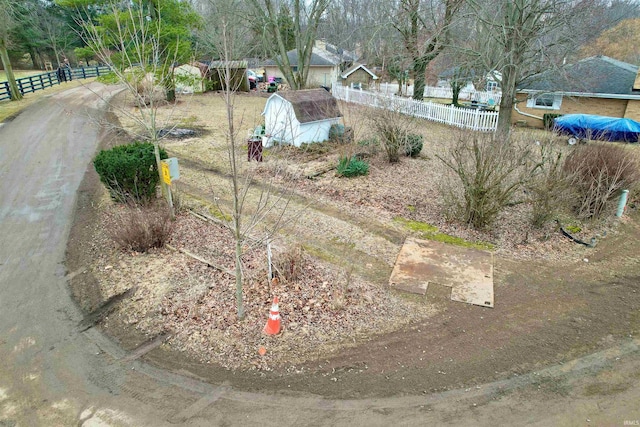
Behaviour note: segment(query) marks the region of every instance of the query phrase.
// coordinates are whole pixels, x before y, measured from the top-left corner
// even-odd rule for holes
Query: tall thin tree
[[[267,48],[270,54],[292,89],[296,90],[304,88],[307,83],[309,68],[318,28],[324,13],[332,0],[292,0],[293,30],[295,41],[295,62],[288,56],[287,41],[289,30],[281,26],[279,20],[279,9],[277,0],[247,0],[251,6],[257,25],[262,27],[264,32],[269,36],[264,39],[273,41]]]
[[[0,0],[0,58],[2,62],[8,82],[12,100],[18,100],[22,99],[22,95],[17,85],[11,62],[9,57],[8,50],[11,40],[11,31],[15,25],[14,6],[13,1],[9,0]]]

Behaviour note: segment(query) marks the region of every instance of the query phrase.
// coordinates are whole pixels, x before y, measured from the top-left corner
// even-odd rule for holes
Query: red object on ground
[[[263,162],[262,147],[262,137],[256,138],[250,138],[248,141],[248,149],[247,153],[248,157],[248,161],[255,160],[259,162]]]
[[[278,302],[278,298],[274,296],[272,307],[271,307],[268,320],[263,330],[263,332],[269,335],[275,335],[280,332],[281,322],[279,312]]]

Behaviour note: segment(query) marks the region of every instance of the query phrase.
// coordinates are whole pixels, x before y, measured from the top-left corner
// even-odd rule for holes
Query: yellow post
[[[161,161],[161,165],[163,181],[167,185],[166,190],[166,195],[170,210],[170,215],[173,220],[175,215],[172,197],[171,186],[171,177],[170,172],[169,165],[166,161]]]

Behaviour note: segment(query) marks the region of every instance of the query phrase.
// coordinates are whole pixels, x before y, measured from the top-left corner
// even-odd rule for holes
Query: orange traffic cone
[[[274,297],[272,306],[271,307],[269,317],[267,322],[263,330],[266,334],[271,335],[277,335],[280,331],[280,318],[278,304],[278,298]]]

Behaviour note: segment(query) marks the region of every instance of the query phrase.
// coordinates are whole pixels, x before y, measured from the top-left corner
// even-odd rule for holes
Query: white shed
[[[204,83],[202,73],[199,67],[188,64],[184,64],[175,68],[174,72],[176,92],[188,94],[193,93],[200,93],[204,92]]]
[[[304,143],[321,142],[329,139],[329,131],[332,124],[339,124],[341,115],[335,98],[326,89],[312,89],[310,90],[303,90],[275,93],[267,100],[263,114],[265,118],[265,132],[266,136],[263,140],[263,146],[269,147],[276,143],[290,144],[299,147]]]

